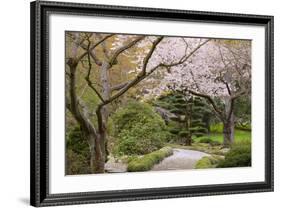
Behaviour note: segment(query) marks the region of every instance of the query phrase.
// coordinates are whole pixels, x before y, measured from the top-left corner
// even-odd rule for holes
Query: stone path
[[[173,155],[170,156],[161,161],[160,163],[155,165],[151,170],[153,171],[160,170],[174,170],[189,169],[193,169],[195,166],[196,162],[205,156],[209,156],[211,155],[198,151],[191,150],[177,149],[173,149]]]
[[[150,170],[152,171],[165,170],[174,170],[189,169],[193,169],[195,166],[196,162],[205,156],[210,156],[210,155],[199,151],[180,149],[174,148],[173,151],[173,155],[170,156],[161,161],[159,164],[154,165],[154,167]],[[107,172],[114,173],[119,173],[126,172],[127,170],[127,164],[125,164],[119,161],[119,162],[113,161],[115,160],[111,158],[105,165],[105,168]]]

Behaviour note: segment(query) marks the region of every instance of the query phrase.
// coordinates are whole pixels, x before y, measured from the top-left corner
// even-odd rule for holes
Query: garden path
[[[210,156],[210,155],[199,151],[180,149],[174,148],[176,149],[173,149],[173,155],[170,156],[161,161],[160,163],[155,165],[151,170],[153,171],[158,170],[174,170],[189,169],[193,169],[195,166],[196,162],[205,156]]]

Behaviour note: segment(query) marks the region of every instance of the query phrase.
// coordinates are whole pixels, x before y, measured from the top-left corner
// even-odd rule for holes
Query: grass
[[[235,129],[234,134],[235,134],[234,138],[235,136],[235,142],[239,142],[247,140],[251,140],[251,133],[250,131],[246,131],[240,130]],[[201,139],[206,138],[210,138],[213,141],[220,142],[218,143],[223,143],[223,134],[221,133],[212,133],[211,132],[210,137],[207,136],[195,138],[193,139],[195,142],[199,142]]]
[[[193,141],[192,146],[185,146],[177,144],[167,144],[167,146],[169,146],[173,148],[179,148],[183,149],[194,150],[204,152],[213,155],[217,155],[224,156],[227,152],[228,149],[224,148],[222,144],[223,144],[223,134],[221,133],[212,133],[211,132],[210,137],[206,136],[203,137],[193,138]],[[251,132],[247,131],[239,130],[235,130],[235,143],[242,143],[246,142],[247,143],[251,142]],[[202,142],[202,141],[206,141],[207,142]]]
[[[131,158],[128,162],[127,172],[147,171],[150,170],[153,166],[163,160],[164,158],[169,156],[173,154],[173,151],[171,147],[165,147],[158,150],[145,155],[142,157]]]

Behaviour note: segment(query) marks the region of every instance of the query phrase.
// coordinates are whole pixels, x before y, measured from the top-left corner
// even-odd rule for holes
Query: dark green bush
[[[87,174],[91,173],[90,165],[83,155],[77,153],[71,149],[67,149],[67,151],[66,172],[67,175]]]
[[[189,131],[183,130],[178,133],[180,137],[186,137],[191,133]]]
[[[206,138],[201,138],[199,141],[199,143],[206,143],[212,145],[213,146],[220,145],[222,144],[218,141],[213,140],[209,138],[204,137]]]
[[[242,142],[236,143],[232,145],[230,151],[225,155],[225,159],[219,163],[217,167],[221,168],[230,167],[244,167],[251,166],[251,143],[248,141],[244,142]]]
[[[203,138],[198,141],[201,143],[211,143],[213,141],[209,138]]]
[[[154,111],[152,107],[147,104],[143,103],[136,102],[132,102],[123,108],[117,111],[112,117],[115,125],[115,136],[118,138],[115,150],[115,154],[122,155],[141,155],[149,153],[153,151],[157,150],[163,146],[169,136],[164,120]]]
[[[90,151],[89,146],[85,139],[83,138],[81,134],[80,127],[76,126],[68,132],[67,136],[66,145],[66,173],[67,175],[78,174],[86,174],[91,173],[90,166]]]
[[[156,164],[163,160],[164,158],[169,156],[173,154],[173,151],[171,147],[165,147],[161,149],[148,154],[141,157],[134,158],[129,161],[128,166],[127,168],[128,172],[147,171],[149,170]]]

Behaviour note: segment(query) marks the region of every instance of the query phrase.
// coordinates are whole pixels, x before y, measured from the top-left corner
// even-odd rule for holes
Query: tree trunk
[[[234,115],[233,110],[234,100],[230,98],[226,97],[228,98],[225,98],[225,113],[226,117],[224,121],[223,122],[223,132],[224,140],[223,142],[224,146],[228,146],[232,144],[234,141]]]
[[[191,146],[192,144],[192,139],[190,135],[191,134],[189,134],[185,141],[185,145],[187,146]]]
[[[76,94],[76,72],[77,62],[73,62],[71,59],[69,63],[71,75],[70,76],[70,85],[69,89],[70,99],[70,106],[69,108],[72,114],[81,127],[82,134],[88,142],[90,146],[91,159],[90,162],[91,168],[94,173],[103,173],[104,171],[105,158],[103,153],[102,150],[102,146],[104,146],[104,136],[97,133],[95,128],[91,122],[87,117],[87,113],[85,108],[79,109],[78,104],[82,105],[81,100],[79,103],[79,101]]]
[[[103,146],[104,148],[104,144],[101,139],[100,134],[97,139],[95,141],[94,155],[92,156],[95,157],[90,159],[93,159],[93,172],[96,173],[104,173],[105,171],[104,167],[105,165],[105,156],[102,151]]]
[[[94,173],[102,173],[104,172],[105,156],[103,153],[102,148],[104,145],[99,141],[103,141],[100,135],[96,136],[93,132],[90,132],[86,129],[82,127],[81,129],[83,137],[88,141],[90,149],[90,162],[91,172]]]
[[[234,141],[234,116],[233,112],[232,112],[229,120],[223,123],[223,137],[224,135],[223,142],[224,146],[228,146],[232,144]]]
[[[105,159],[104,160],[106,163],[108,154],[107,141],[107,130],[106,128],[108,120],[109,114],[109,110],[107,105],[106,105],[102,107],[101,111],[102,121],[103,123],[102,130],[99,132],[101,140],[101,150],[103,155]],[[111,67],[108,62],[104,61],[102,64],[100,72],[100,75],[102,87],[102,95],[105,100],[109,99],[110,97],[110,92],[111,90],[109,80],[109,68]]]

